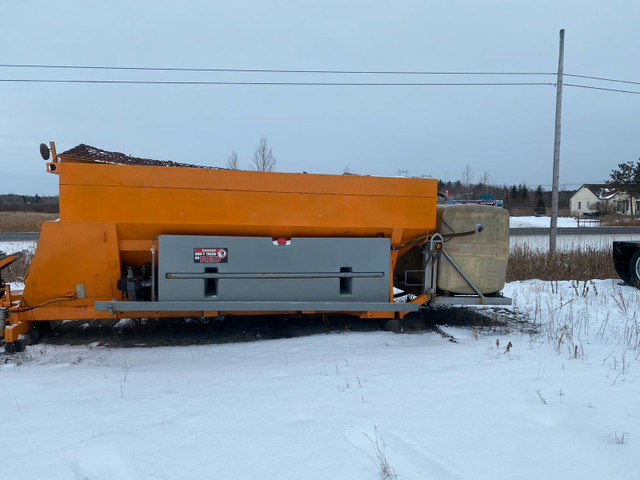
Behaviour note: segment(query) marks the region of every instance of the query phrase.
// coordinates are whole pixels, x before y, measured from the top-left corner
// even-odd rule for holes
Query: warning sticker
[[[228,259],[228,248],[193,248],[194,258],[194,263],[227,263]]]

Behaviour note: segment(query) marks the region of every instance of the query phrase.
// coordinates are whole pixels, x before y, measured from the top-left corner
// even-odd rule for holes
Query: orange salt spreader
[[[81,145],[57,155],[54,143],[40,145],[47,172],[59,176],[60,221],[43,222],[36,249],[24,281],[24,290],[14,292],[4,283],[0,299],[0,337],[3,331],[6,352],[18,351],[35,338],[31,333],[40,322],[123,318],[338,313],[370,318],[399,319],[426,304],[505,304],[511,301],[499,294],[505,282],[508,247],[508,212],[499,208],[474,205],[438,206],[437,179],[428,179],[238,171],[138,158]]]

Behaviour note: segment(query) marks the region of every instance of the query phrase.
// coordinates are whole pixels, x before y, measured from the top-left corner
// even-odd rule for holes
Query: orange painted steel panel
[[[33,324],[30,322],[26,322],[17,322],[7,326],[4,333],[4,338],[7,343],[15,341],[19,339],[20,335],[23,335],[27,333],[33,328]]]
[[[391,236],[393,228],[405,230],[399,244],[435,228],[436,180],[420,179],[251,172],[187,168],[109,165],[92,163],[66,163],[60,175],[60,209],[62,222],[114,222],[120,239],[133,240],[151,239],[160,234],[198,234],[272,236]]]
[[[63,298],[77,294],[77,286],[81,285],[85,292],[85,298],[79,298],[72,302],[65,302],[75,306],[92,305],[95,300],[102,299],[122,298],[116,287],[117,280],[121,277],[121,270],[115,224],[111,223],[82,223],[61,221],[44,223],[32,261],[26,276],[23,296],[24,306],[32,307],[57,298]]]

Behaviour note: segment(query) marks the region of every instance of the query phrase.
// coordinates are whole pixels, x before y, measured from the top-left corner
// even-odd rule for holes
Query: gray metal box
[[[292,238],[282,245],[268,237],[197,236],[162,235],[158,237],[158,301],[228,301],[359,302],[389,302],[390,294],[390,240],[386,238]]]

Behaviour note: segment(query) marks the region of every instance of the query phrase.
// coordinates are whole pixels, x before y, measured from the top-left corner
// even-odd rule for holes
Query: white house
[[[569,203],[570,211],[572,216],[579,216],[599,214],[614,213],[629,215],[637,212],[640,206],[638,199],[632,198],[625,192],[616,190],[609,187],[605,184],[584,184],[570,198]]]

